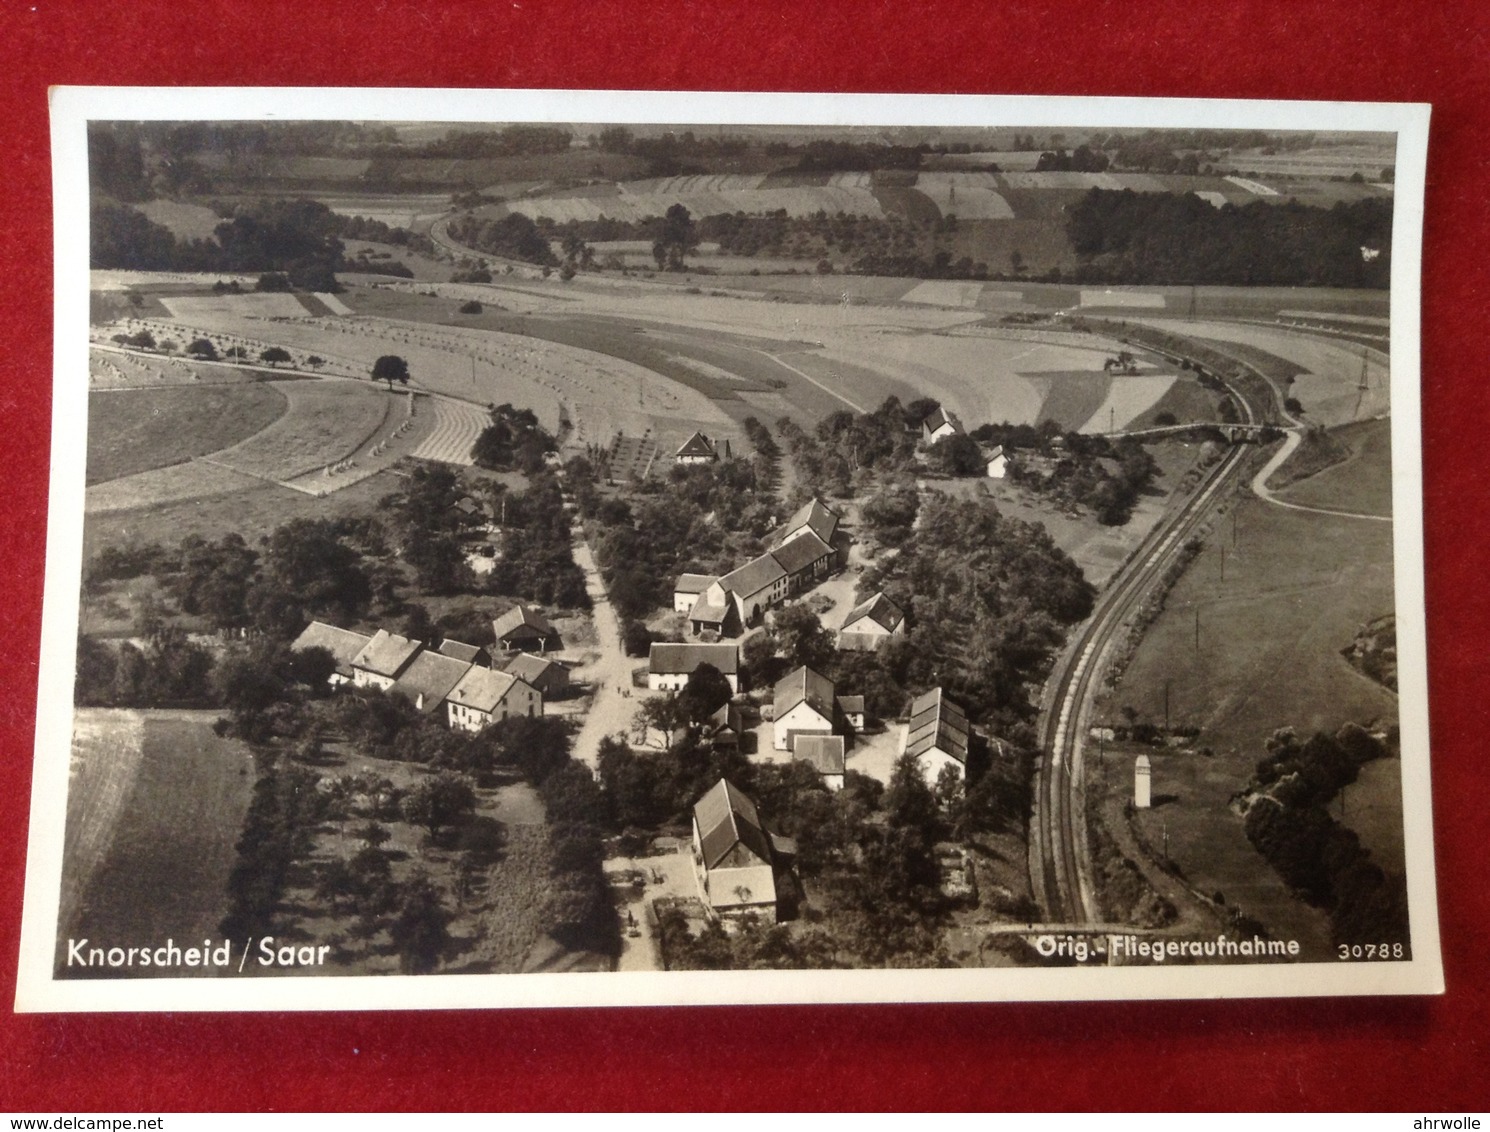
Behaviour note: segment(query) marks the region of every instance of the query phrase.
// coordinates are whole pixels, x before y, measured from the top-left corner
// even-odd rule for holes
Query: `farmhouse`
[[[953,767],[959,776],[965,775],[970,731],[966,715],[959,706],[946,697],[939,686],[916,698],[912,703],[903,752],[915,758],[926,780],[934,785],[945,766]]]
[[[965,430],[959,419],[947,409],[940,407],[922,422],[921,429],[924,441],[929,444],[950,436],[965,434]]]
[[[449,726],[474,733],[492,723],[514,716],[540,716],[544,713],[541,694],[516,676],[473,665],[469,667],[447,697]]]
[[[445,638],[436,650],[442,655],[470,663],[489,667],[491,662],[489,651],[483,647],[471,645]]]
[[[744,729],[742,716],[738,707],[732,702],[727,702],[709,717],[703,728],[703,737],[717,747],[737,747]]]
[[[818,772],[827,788],[835,791],[843,788],[845,773],[845,739],[841,736],[825,736],[811,735],[798,738],[793,753],[794,761],[806,763]]]
[[[789,580],[788,574],[770,553],[760,556],[719,579],[705,594],[712,602],[727,592],[733,597],[737,615],[743,625],[750,626],[758,623],[765,610],[775,605],[786,596]]]
[[[501,666],[501,670],[518,678],[541,693],[545,701],[562,697],[569,689],[569,669],[559,662],[527,653],[519,653],[514,655]]]
[[[717,443],[703,433],[696,430],[675,453],[674,458],[675,463],[686,465],[697,465],[714,463],[721,458],[728,459],[731,455],[728,439]]]
[[[779,548],[795,538],[810,533],[831,546],[841,520],[838,514],[817,498],[813,498],[796,511],[787,522],[774,533],[771,542],[772,548]]]
[[[729,683],[732,693],[739,692],[739,647],[733,643],[687,644],[657,642],[650,645],[648,672],[648,687],[652,690],[681,691],[699,665],[707,663],[719,670]]]
[[[774,690],[773,743],[776,750],[792,750],[799,737],[809,735],[830,735],[834,732],[835,708],[834,684],[828,678],[805,666],[790,673],[776,684]]]
[[[991,449],[983,451],[986,478],[1004,479],[1008,469],[1008,455],[1003,445],[997,445]]]
[[[549,647],[558,647],[558,634],[543,615],[525,604],[520,603],[492,623],[497,646],[506,651],[544,652]]]
[[[800,534],[793,537],[771,554],[788,577],[787,591],[790,596],[812,586],[832,572],[836,556],[833,548],[810,529],[804,529]]]
[[[902,610],[881,591],[851,610],[838,634],[838,649],[849,651],[875,651],[891,637],[904,632],[905,619]]]
[[[431,715],[442,707],[447,697],[473,665],[469,662],[456,659],[437,652],[425,650],[417,655],[392,686],[393,693],[402,695],[413,703],[417,711]]]
[[[865,723],[865,701],[862,695],[840,696],[836,698],[836,706],[840,715],[855,732],[859,732],[863,730]]]
[[[734,594],[716,582],[695,600],[688,614],[691,630],[695,636],[709,630],[721,636],[734,636],[739,633],[741,626]]]
[[[700,596],[719,579],[712,575],[684,573],[675,582],[673,594],[673,608],[675,612],[688,613],[693,609]]]
[[[292,650],[300,651],[320,647],[332,655],[336,667],[327,682],[335,688],[353,682],[354,677],[353,662],[371,640],[369,636],[343,629],[318,621],[313,621],[291,645]]]
[[[352,661],[353,683],[358,687],[375,687],[389,691],[423,648],[422,643],[379,629]]]
[[[754,802],[727,779],[722,779],[693,806],[692,821],[693,862],[700,899],[707,910],[716,917],[759,913],[777,918],[776,865],[772,836],[765,830]]]

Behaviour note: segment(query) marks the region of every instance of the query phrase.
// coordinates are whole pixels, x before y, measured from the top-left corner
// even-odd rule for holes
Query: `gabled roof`
[[[872,621],[889,632],[893,632],[904,620],[904,615],[899,606],[886,596],[883,592],[879,591],[851,611],[842,626],[841,631],[849,631],[856,622],[867,619]]]
[[[496,707],[519,680],[511,674],[477,666],[470,666],[446,698],[451,703],[486,713],[490,713]]]
[[[517,629],[526,627],[534,630],[544,636],[551,635],[554,631],[552,626],[543,615],[525,604],[520,603],[493,621],[494,634],[499,641]]]
[[[805,666],[790,673],[775,685],[774,694],[775,718],[779,720],[797,705],[805,702],[822,717],[830,721],[834,718],[834,685],[828,678]]]
[[[853,695],[851,696],[839,696],[836,700],[839,710],[846,714],[863,714],[865,707],[865,699],[863,695]]]
[[[716,457],[716,449],[712,441],[700,431],[695,431],[675,453],[675,458],[696,457],[703,457],[712,459]]]
[[[701,594],[694,603],[688,615],[690,620],[702,623],[724,625],[736,611],[732,596],[729,591],[725,591],[724,600],[719,603],[711,602],[707,593]]]
[[[657,642],[650,646],[648,671],[653,674],[692,674],[700,664],[708,663],[727,676],[737,674],[739,665],[739,647],[732,643],[692,644]]]
[[[290,646],[297,651],[312,648],[323,648],[331,654],[336,662],[337,671],[349,676],[352,662],[371,640],[369,636],[343,629],[318,621],[313,621]]]
[[[442,642],[437,651],[445,656],[471,663],[476,662],[484,651],[481,647],[467,644],[447,638]]]
[[[555,661],[528,653],[517,653],[502,666],[502,670],[519,678],[536,688],[536,681],[542,680],[552,669],[561,669],[567,678],[568,669]]]
[[[784,543],[796,533],[804,528],[808,528],[826,543],[830,543],[840,521],[840,516],[820,500],[815,497],[800,507],[782,527],[778,529],[774,541],[778,546]]]
[[[389,678],[396,678],[409,663],[424,647],[422,643],[379,629],[352,661],[353,666]]]
[[[985,463],[991,463],[997,459],[1006,456],[1005,447],[1001,444],[988,449],[984,450],[983,457]]]
[[[709,717],[707,730],[711,738],[716,738],[726,732],[733,738],[738,739],[743,730],[743,719],[739,708],[732,702],[726,702]]]
[[[713,575],[690,573],[684,573],[678,577],[674,587],[674,593],[695,594],[704,593],[718,578]]]
[[[747,598],[786,577],[786,572],[771,554],[763,554],[719,579],[719,584],[743,598]]]
[[[404,695],[425,712],[432,712],[438,709],[471,667],[471,663],[426,650],[418,655],[393,685],[393,691]]]
[[[842,775],[845,770],[845,745],[843,736],[813,736],[798,736],[794,747],[793,756],[795,760],[808,763],[822,775]]]
[[[810,529],[804,533],[791,539],[772,552],[772,556],[787,574],[796,574],[833,553],[831,546]]]
[[[772,862],[770,840],[761,822],[754,802],[728,780],[723,778],[694,804],[693,816],[698,828],[705,868],[711,869],[718,865],[736,845],[741,845],[762,863],[768,865]]]
[[[944,425],[950,425],[956,433],[961,433],[965,431],[961,423],[955,415],[944,407],[939,407],[923,421],[923,430],[933,433]]]
[[[959,706],[946,697],[939,686],[916,698],[912,703],[906,743],[906,754],[918,756],[934,748],[965,764],[967,757],[970,731],[966,716]]]

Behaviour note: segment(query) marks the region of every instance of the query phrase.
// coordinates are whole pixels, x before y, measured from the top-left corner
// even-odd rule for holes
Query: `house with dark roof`
[[[728,439],[717,443],[700,431],[695,431],[674,454],[674,463],[686,465],[697,465],[713,463],[722,458],[727,459],[731,456]]]
[[[706,643],[688,644],[655,642],[650,646],[648,670],[648,689],[676,691],[681,690],[698,667],[705,663],[712,665],[724,675],[734,693],[739,692],[739,646],[732,643]]]
[[[570,681],[569,669],[563,664],[545,657],[528,653],[517,653],[508,658],[501,666],[501,670],[517,677],[540,692],[546,701],[560,698],[568,692]]]
[[[824,542],[831,545],[841,520],[840,515],[821,501],[814,497],[795,512],[788,521],[775,532],[771,540],[772,547],[777,548],[806,533],[812,533]]]
[[[691,631],[695,636],[711,631],[721,637],[738,635],[741,630],[740,616],[734,594],[716,582],[696,598],[688,612],[688,619]]]
[[[793,761],[806,763],[818,772],[827,788],[835,791],[843,788],[845,772],[845,740],[843,736],[804,735],[798,738],[793,753]]]
[[[391,691],[410,700],[419,712],[433,714],[438,711],[441,719],[445,718],[444,705],[447,697],[473,665],[469,662],[447,656],[435,651],[424,650],[417,655],[393,684]]]
[[[693,573],[684,573],[676,580],[673,592],[673,608],[675,612],[688,613],[693,607],[703,593],[717,580],[717,576]]]
[[[833,681],[804,665],[779,680],[773,689],[773,745],[776,750],[792,750],[798,737],[812,734],[827,735],[835,732],[835,695]]]
[[[436,651],[446,656],[469,663],[478,664],[489,667],[491,662],[490,652],[484,647],[467,644],[447,638],[443,640]]]
[[[965,430],[962,424],[955,414],[943,407],[939,407],[922,422],[921,430],[924,442],[930,444],[946,437],[964,434]]]
[[[525,604],[520,603],[493,621],[493,630],[497,646],[504,651],[544,652],[551,647],[559,647],[558,634],[551,624],[540,612]]]
[[[809,588],[833,572],[838,558],[834,549],[809,528],[804,530],[770,553],[788,576],[787,594],[792,595]]]
[[[847,651],[873,651],[879,649],[891,637],[904,632],[905,620],[903,610],[881,591],[876,593],[852,609],[838,632],[837,648]]]
[[[702,732],[703,737],[717,747],[738,747],[744,728],[742,714],[736,705],[731,701],[720,706],[705,722]]]
[[[291,645],[292,651],[301,651],[313,648],[320,648],[330,653],[335,663],[334,669],[327,682],[334,687],[352,683],[354,679],[353,662],[370,641],[372,637],[313,620]]]
[[[359,687],[375,687],[389,691],[425,646],[420,642],[379,629],[352,661],[353,683]]]
[[[909,721],[906,727],[903,753],[915,758],[927,782],[934,786],[944,767],[952,767],[959,776],[965,776],[971,730],[965,712],[954,702],[947,698],[941,688],[937,686],[912,701]]]
[[[781,601],[788,593],[789,575],[771,554],[767,553],[756,558],[719,579],[705,594],[713,601],[721,599],[726,591],[733,597],[737,614],[743,626],[753,626],[759,622],[765,611]]]
[[[446,697],[448,723],[452,728],[475,732],[493,723],[515,716],[543,716],[543,701],[540,693],[512,674],[472,665]]]
[[[692,813],[692,854],[700,901],[715,918],[757,913],[775,920],[777,913],[777,860],[772,836],[765,829],[754,801],[726,779],[722,779],[695,803]]]
[[[1001,479],[1006,477],[1009,463],[1008,453],[1003,445],[997,445],[992,448],[984,450],[982,454],[986,477],[991,478]]]

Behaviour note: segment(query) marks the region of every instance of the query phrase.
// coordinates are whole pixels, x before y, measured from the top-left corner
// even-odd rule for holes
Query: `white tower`
[[[1151,808],[1151,764],[1147,755],[1141,754],[1136,759],[1134,775],[1134,806],[1138,809]]]

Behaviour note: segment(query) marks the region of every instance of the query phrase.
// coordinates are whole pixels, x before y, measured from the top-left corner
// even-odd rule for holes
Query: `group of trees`
[[[559,262],[546,238],[531,218],[520,212],[511,212],[497,219],[485,219],[468,212],[451,219],[449,230],[451,238],[463,245],[484,253],[545,266],[558,266]]]
[[[506,499],[502,553],[487,582],[491,590],[566,609],[588,609],[590,605],[584,574],[574,560],[572,550],[572,533],[558,481],[551,474],[534,477],[527,491],[507,494]]]
[[[556,450],[554,439],[540,426],[537,416],[529,409],[516,409],[505,403],[491,408],[491,422],[478,437],[471,453],[478,466],[498,470],[516,470],[533,476],[543,469],[546,455]]]
[[[855,477],[861,473],[893,474],[910,469],[914,463],[920,421],[938,406],[932,400],[919,400],[906,406],[892,396],[873,412],[864,415],[841,410],[823,419],[810,434],[789,418],[781,418],[775,427],[808,494],[847,496],[852,492]]]
[[[1120,192],[1094,189],[1068,209],[1067,234],[1079,259],[1078,277],[1086,281],[1162,284],[1274,285],[1385,288],[1389,283],[1392,201],[1369,199],[1326,208],[1290,203],[1214,207],[1193,194]],[[1363,255],[1363,248],[1377,252],[1371,256]]]
[[[1405,949],[1410,941],[1405,882],[1401,862],[1377,863],[1362,845],[1357,835],[1330,814],[1328,806],[1344,787],[1355,781],[1363,764],[1396,754],[1387,744],[1356,725],[1348,725],[1332,736],[1320,732],[1302,743],[1291,728],[1277,731],[1268,744],[1268,754],[1259,761],[1243,823],[1247,836],[1289,886],[1328,911],[1336,944],[1401,943]]]

